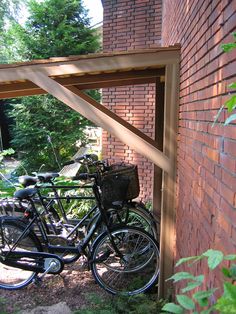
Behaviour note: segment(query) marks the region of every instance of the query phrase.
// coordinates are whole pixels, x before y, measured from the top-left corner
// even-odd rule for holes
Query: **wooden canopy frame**
[[[83,56],[77,56],[62,58],[53,58],[46,60],[36,60],[29,62],[7,65],[0,65],[0,99],[10,98],[49,93],[93,122],[118,138],[123,142],[150,160],[155,164],[154,189],[154,207],[161,207],[161,225],[160,248],[161,252],[160,267],[159,296],[168,295],[168,284],[164,281],[172,274],[175,251],[175,192],[176,170],[176,142],[178,105],[179,65],[180,55],[178,46],[174,46],[148,50],[114,53],[95,54]],[[117,86],[141,84],[156,83],[156,114],[155,141],[109,110],[85,94],[82,90]]]

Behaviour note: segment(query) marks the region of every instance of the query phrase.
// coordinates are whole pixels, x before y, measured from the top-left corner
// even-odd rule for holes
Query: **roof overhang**
[[[171,47],[161,47],[157,49],[134,50],[126,52],[106,53],[95,54],[79,56],[52,58],[45,60],[34,60],[29,62],[25,62],[13,64],[4,64],[0,65],[0,99],[42,94],[48,93],[27,79],[31,73],[39,72],[43,74],[64,86],[76,86],[79,90],[92,89],[96,89],[115,86],[149,83],[155,82],[157,76],[164,80],[165,76],[165,66],[176,62],[179,58],[179,46],[173,46]]]
[[[67,105],[106,130],[160,167],[165,172],[162,180],[161,225],[161,247],[159,294],[163,296],[163,291],[167,291],[168,287],[164,280],[170,277],[173,271],[173,267],[175,240],[175,199],[176,143],[178,102],[180,47],[178,46],[147,50],[97,54],[82,56],[76,56],[64,58],[54,58],[47,60],[36,60],[29,62],[7,65],[0,65],[0,99],[49,93]],[[151,138],[117,115],[82,92],[81,89],[87,89],[155,82],[160,85],[160,80],[164,80],[164,106],[162,114],[163,120],[163,144],[161,150],[156,141]],[[156,103],[156,108],[160,104]]]

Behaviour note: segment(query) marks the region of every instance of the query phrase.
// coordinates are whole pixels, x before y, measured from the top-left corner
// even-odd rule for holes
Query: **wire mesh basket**
[[[109,207],[113,202],[118,201],[122,201],[131,200],[138,197],[140,191],[138,174],[138,170],[136,165],[121,163],[111,165],[109,171],[102,175],[101,188],[101,193],[102,191],[101,198],[102,202],[105,208]]]

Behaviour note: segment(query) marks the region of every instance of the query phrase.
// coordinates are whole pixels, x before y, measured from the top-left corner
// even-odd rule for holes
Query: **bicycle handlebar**
[[[93,166],[99,166],[101,171],[103,171],[107,170],[108,166],[108,165],[107,161],[102,160],[98,160],[98,156],[95,154],[85,154],[83,155],[78,157],[65,163],[64,165],[66,166],[67,165],[73,164],[78,162],[79,163],[86,166],[87,168],[87,170],[89,170],[88,167]]]
[[[69,165],[78,162],[86,166],[87,170],[87,173],[82,173],[70,179],[75,180],[83,180],[85,181],[92,178],[95,179],[99,178],[98,177],[98,173],[104,172],[104,171],[108,170],[108,163],[105,161],[98,160],[98,156],[94,154],[86,154],[81,156],[67,162],[63,165]],[[24,187],[28,187],[28,186],[37,184],[38,182],[43,183],[50,183],[54,178],[59,176],[59,173],[39,173],[34,176],[27,176],[29,175],[19,177],[19,181]],[[88,168],[93,166],[98,167],[97,171],[94,173],[89,173],[90,169]]]
[[[96,179],[98,177],[97,173],[90,174],[88,173],[81,173],[71,179],[76,180],[78,180],[85,181],[89,179]]]
[[[91,162],[95,162],[98,161],[98,156],[95,154],[85,154],[83,155],[78,157],[74,159],[76,163],[77,162],[81,162],[79,161],[84,160]]]

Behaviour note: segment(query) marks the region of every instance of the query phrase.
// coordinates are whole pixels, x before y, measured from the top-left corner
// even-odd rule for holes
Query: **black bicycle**
[[[46,274],[59,274],[63,269],[65,264],[75,262],[82,254],[86,257],[94,278],[102,288],[113,294],[119,294],[132,295],[145,292],[156,283],[159,273],[159,253],[158,244],[152,236],[142,229],[124,225],[112,226],[109,222],[107,207],[109,196],[104,195],[106,183],[110,185],[119,181],[120,187],[119,197],[125,200],[130,184],[125,175],[118,175],[103,176],[99,173],[92,174],[79,174],[79,180],[93,180],[92,188],[96,201],[99,214],[86,235],[75,241],[74,236],[86,218],[87,214],[75,225],[68,235],[66,244],[56,243],[51,243],[50,238],[40,216],[42,216],[34,202],[34,198],[37,193],[37,189],[24,189],[17,192],[15,196],[20,200],[27,200],[31,205],[31,219],[26,222],[20,218],[5,216],[0,217],[0,288],[7,289],[21,289],[32,282],[37,282],[43,279]],[[94,234],[98,234],[94,241]],[[68,254],[73,257],[68,259]]]
[[[136,202],[131,199],[139,194],[139,187],[136,167],[132,165],[118,164],[109,166],[103,161],[98,161],[94,154],[86,154],[68,163],[80,162],[85,167],[88,172],[91,172],[91,168],[102,174],[106,173],[106,182],[103,188],[107,190],[102,193],[109,196],[103,201],[106,202],[110,225],[111,224],[123,223],[132,226],[136,226],[142,228],[154,236],[158,238],[158,232],[159,228],[156,228],[157,221],[155,221],[152,215],[141,202]],[[82,185],[78,184],[68,185],[54,185],[54,179],[58,177],[58,173],[42,173],[35,176],[22,176],[19,181],[25,187],[32,185],[37,189],[37,198],[34,199],[34,203],[37,202],[43,207],[43,214],[45,225],[47,232],[53,236],[66,237],[77,223],[79,219],[68,219],[67,214],[62,202],[64,200],[66,203],[75,202],[74,206],[77,208],[82,201],[95,199],[93,195],[82,196],[73,194],[72,196],[68,194],[63,196],[59,195],[58,191],[77,190],[81,189],[91,190],[91,185]],[[0,202],[0,211],[6,215],[24,215],[26,220],[30,218],[30,205],[18,199],[5,199]],[[109,181],[109,176],[120,175],[121,173],[132,179],[132,190],[130,187],[129,199],[120,201],[113,202],[113,200],[121,196],[114,195],[119,188],[116,183],[111,185]],[[88,212],[87,219],[83,221],[87,233],[99,216],[99,212],[96,202]],[[75,176],[74,180],[79,178]],[[45,189],[47,192],[45,196]],[[42,193],[44,190],[44,196]]]

